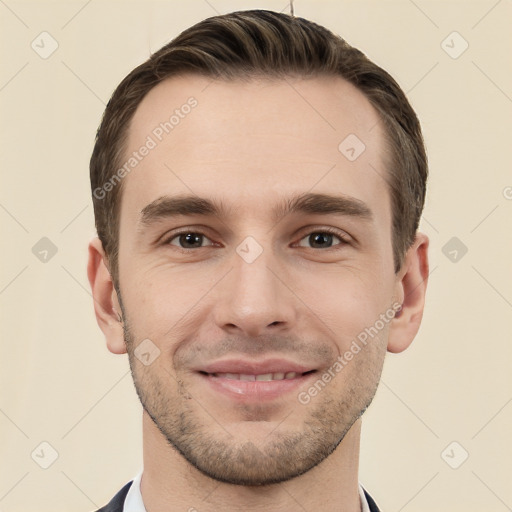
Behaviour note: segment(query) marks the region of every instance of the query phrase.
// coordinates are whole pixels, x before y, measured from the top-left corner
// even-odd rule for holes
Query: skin
[[[97,320],[112,353],[128,353],[137,392],[144,407],[143,418],[144,473],[140,489],[148,512],[164,509],[210,511],[294,511],[298,509],[359,511],[358,472],[361,415],[375,395],[386,352],[400,352],[408,347],[418,331],[422,317],[428,273],[428,237],[419,232],[398,273],[394,273],[391,232],[391,203],[385,183],[384,138],[378,115],[363,94],[340,78],[260,80],[225,82],[189,75],[166,80],[151,90],[138,107],[129,130],[126,155],[140,147],[154,128],[192,95],[199,103],[124,179],[120,222],[119,297],[110,278],[107,258],[97,237],[90,242],[88,272]],[[218,391],[196,369],[229,356],[259,362],[276,356],[317,370],[293,390],[265,400],[232,396]],[[363,202],[374,212],[371,221],[341,214],[295,213],[274,220],[272,208],[290,195],[309,192],[353,197]],[[140,219],[142,208],[161,196],[184,194],[219,200],[230,210],[227,216],[182,215],[142,227]],[[362,350],[306,405],[296,397],[311,387],[364,329],[372,325],[395,303],[403,304],[401,315],[388,321]],[[367,148],[353,163],[338,150],[339,143],[350,133],[355,133]],[[251,264],[244,260],[235,249],[250,235],[263,250]],[[160,351],[154,362],[144,366],[133,351],[146,338]],[[204,235],[195,246],[188,245],[175,232],[180,228]],[[335,236],[316,243],[309,235],[325,231],[334,228],[348,243]]]

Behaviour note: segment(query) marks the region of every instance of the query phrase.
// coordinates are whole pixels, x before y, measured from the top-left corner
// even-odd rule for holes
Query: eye
[[[301,239],[297,245],[301,247],[309,247],[313,249],[330,249],[337,246],[349,245],[350,241],[349,236],[339,231],[323,228],[311,232]],[[203,232],[189,230],[176,233],[166,239],[163,243],[165,245],[172,245],[184,251],[206,247],[215,245]]]
[[[299,241],[298,245],[302,247],[307,247],[310,243],[310,247],[314,249],[328,249],[333,247],[333,239],[337,239],[340,243],[334,245],[345,245],[349,244],[349,240],[347,236],[337,231],[324,229],[316,231],[310,233]]]
[[[191,231],[182,231],[184,232],[174,234],[166,240],[165,244],[173,245],[177,246],[182,249],[192,249],[204,247],[214,245],[203,233]],[[203,246],[204,241],[210,242]]]

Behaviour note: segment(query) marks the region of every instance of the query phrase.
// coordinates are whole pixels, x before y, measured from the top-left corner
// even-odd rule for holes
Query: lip
[[[197,369],[196,373],[199,377],[210,389],[235,401],[244,403],[251,402],[255,403],[274,400],[287,394],[306,384],[312,379],[317,377],[317,369],[305,366],[301,364],[282,359],[272,359],[258,362],[232,359],[212,363]],[[224,374],[262,375],[272,373],[288,373],[293,372],[298,374],[294,377],[280,380],[262,381],[253,381],[228,378]]]

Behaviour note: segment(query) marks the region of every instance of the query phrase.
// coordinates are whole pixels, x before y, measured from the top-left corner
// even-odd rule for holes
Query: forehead
[[[385,180],[383,136],[378,114],[363,94],[348,82],[336,77],[322,77],[311,79],[290,78],[275,80],[261,79],[226,81],[188,75],[164,80],[147,94],[135,112],[128,133],[125,164],[131,158],[134,167],[126,166],[127,172],[123,184],[121,223],[136,224],[144,207],[164,195],[194,195],[208,197],[237,206],[235,211],[260,216],[264,214],[263,205],[290,195],[307,192],[344,194],[374,205],[386,219],[389,215],[389,200]]]

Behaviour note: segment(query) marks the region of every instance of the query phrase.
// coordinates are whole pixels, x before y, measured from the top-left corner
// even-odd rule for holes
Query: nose
[[[289,330],[296,320],[297,313],[296,309],[298,300],[291,289],[290,279],[273,257],[268,255],[268,251],[264,251],[258,258],[250,263],[246,261],[236,253],[233,259],[233,268],[216,290],[215,320],[217,326],[231,334],[241,334],[252,337]]]

